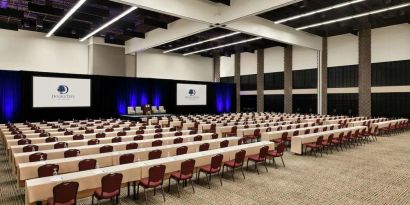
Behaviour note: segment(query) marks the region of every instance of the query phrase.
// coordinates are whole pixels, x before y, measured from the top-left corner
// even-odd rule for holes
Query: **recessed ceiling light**
[[[203,52],[211,50],[213,50],[221,48],[230,46],[244,43],[257,40],[262,39],[262,37],[257,37],[249,39],[236,42],[231,43],[218,46],[209,48],[196,51],[188,53],[183,54],[183,56],[186,56],[194,54]]]

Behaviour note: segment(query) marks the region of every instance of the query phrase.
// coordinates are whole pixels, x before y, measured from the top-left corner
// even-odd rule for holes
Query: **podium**
[[[142,109],[143,111],[143,115],[148,115],[152,114],[151,105],[149,104],[145,104],[147,105],[144,105]]]

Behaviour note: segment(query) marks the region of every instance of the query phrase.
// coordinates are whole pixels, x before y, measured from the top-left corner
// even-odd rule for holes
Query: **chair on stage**
[[[151,106],[152,113],[154,114],[158,114],[159,112],[159,111],[156,106]]]
[[[139,115],[143,114],[143,111],[141,107],[140,106],[136,106],[138,107],[135,107],[135,114]]]
[[[127,112],[129,115],[136,114],[136,112],[133,107],[128,107],[127,110]]]

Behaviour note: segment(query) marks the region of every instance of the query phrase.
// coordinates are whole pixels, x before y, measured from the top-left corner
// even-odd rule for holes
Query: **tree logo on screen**
[[[61,94],[67,94],[69,90],[68,86],[64,85],[59,85],[57,89],[57,91]]]
[[[194,89],[189,89],[188,94],[191,96],[195,96],[196,92]]]

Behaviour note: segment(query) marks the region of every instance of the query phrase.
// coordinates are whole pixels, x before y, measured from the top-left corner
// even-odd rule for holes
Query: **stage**
[[[121,119],[133,121],[137,121],[140,122],[145,120],[143,119],[149,119],[153,117],[168,117],[173,115],[171,114],[153,114],[149,115],[121,115],[120,118]]]

